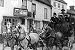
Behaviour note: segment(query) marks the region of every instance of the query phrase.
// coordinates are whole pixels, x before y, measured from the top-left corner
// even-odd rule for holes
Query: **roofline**
[[[72,13],[66,12],[69,14],[75,15],[74,13]]]
[[[74,13],[66,12],[69,14],[75,15]]]
[[[63,3],[63,4],[67,4],[65,1],[63,2],[56,0],[57,1]],[[65,2],[66,3],[64,3],[64,2]]]
[[[43,2],[39,0],[35,0],[46,5],[50,7],[52,7],[51,3],[50,5]]]

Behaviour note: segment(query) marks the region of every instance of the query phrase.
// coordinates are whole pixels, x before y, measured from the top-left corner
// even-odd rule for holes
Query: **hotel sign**
[[[26,9],[18,8],[14,8],[14,14],[13,12],[14,16],[27,16],[28,14],[28,10]]]

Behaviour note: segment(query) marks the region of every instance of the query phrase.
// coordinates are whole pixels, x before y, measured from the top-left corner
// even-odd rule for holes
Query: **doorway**
[[[33,20],[32,19],[28,19],[27,22],[27,28],[29,32],[32,24],[33,24]]]

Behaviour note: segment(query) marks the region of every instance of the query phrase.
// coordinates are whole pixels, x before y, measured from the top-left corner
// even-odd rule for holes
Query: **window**
[[[11,20],[12,19],[6,18],[4,20],[4,25],[7,25],[7,22],[10,22],[11,24]]]
[[[32,3],[32,10],[35,15],[36,13],[36,4]]]
[[[36,27],[35,25],[36,29],[40,29],[40,21],[35,21],[35,22]]]
[[[21,23],[23,26],[25,23],[25,19],[21,19],[22,22]]]
[[[7,25],[7,21],[8,22],[12,23],[12,26],[15,26],[17,23],[17,19],[15,18],[11,18],[7,17],[3,19],[3,25],[6,26]]]
[[[36,4],[32,3],[32,11],[35,12],[36,12]]]
[[[64,5],[62,5],[62,9],[64,9]]]
[[[4,0],[0,0],[0,6],[4,7]]]
[[[5,18],[4,21],[4,25],[6,25],[7,20]]]
[[[33,18],[35,18],[36,12],[36,4],[32,3],[32,6]]]
[[[12,25],[15,25],[15,19],[12,19]]]
[[[47,19],[47,8],[44,8],[44,18]]]
[[[54,2],[54,7],[56,7],[56,2]]]
[[[53,14],[54,15],[56,15],[55,11]]]
[[[27,0],[22,0],[22,7],[26,9],[27,7]]]
[[[31,0],[27,0],[31,2],[33,1]]]
[[[60,8],[60,3],[58,3],[58,8]]]

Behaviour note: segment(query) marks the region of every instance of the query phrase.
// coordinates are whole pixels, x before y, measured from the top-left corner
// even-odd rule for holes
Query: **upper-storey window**
[[[58,8],[60,8],[60,3],[58,3]]]
[[[47,19],[47,8],[44,8],[44,18]]]
[[[4,7],[4,0],[0,0],[0,6]]]
[[[35,18],[36,12],[36,4],[32,3],[32,8],[33,18]]]
[[[32,3],[32,10],[35,15],[36,13],[36,4]]]
[[[62,5],[62,9],[64,9],[64,5]]]
[[[22,0],[22,7],[26,9],[27,7],[27,0]]]
[[[21,19],[22,22],[20,23],[23,25],[25,25],[25,19]]]
[[[54,2],[54,7],[56,7],[56,2]]]
[[[27,0],[31,2],[33,1],[31,0]]]

